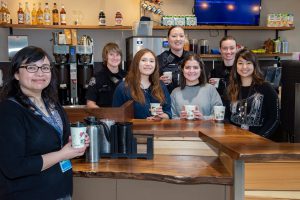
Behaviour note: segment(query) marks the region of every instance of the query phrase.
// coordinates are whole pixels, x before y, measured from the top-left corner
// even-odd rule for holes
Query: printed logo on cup
[[[160,106],[160,103],[150,103],[150,105],[151,115],[156,116],[157,114],[156,110],[157,112],[157,108],[161,107]]]
[[[222,122],[224,121],[225,113],[225,107],[223,106],[214,106],[214,116],[216,121],[218,122]]]
[[[193,120],[195,118],[194,111],[196,110],[196,106],[194,105],[184,105],[185,110],[187,113],[187,119],[189,120]]]
[[[72,146],[74,148],[80,148],[84,147],[85,143],[85,139],[86,127],[83,123],[78,122],[74,124],[71,124],[71,130]]]

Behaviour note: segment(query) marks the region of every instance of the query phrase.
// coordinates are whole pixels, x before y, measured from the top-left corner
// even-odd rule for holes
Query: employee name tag
[[[242,129],[249,130],[249,126],[245,124],[242,124],[241,127]]]
[[[72,168],[72,164],[71,164],[70,160],[64,160],[59,163],[60,165],[60,167],[63,173],[71,169]]]

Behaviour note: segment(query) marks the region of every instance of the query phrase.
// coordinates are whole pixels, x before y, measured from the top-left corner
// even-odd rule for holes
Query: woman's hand
[[[199,111],[198,106],[196,106],[196,109],[192,111],[194,114],[194,119],[198,119],[198,120],[203,118],[203,114]],[[187,119],[188,117],[187,111],[185,110],[184,105],[180,113],[180,119]]]
[[[85,135],[85,143],[84,147],[80,148],[73,148],[72,146],[71,135],[68,142],[63,148],[58,151],[53,152],[45,154],[42,155],[43,163],[42,170],[40,171],[43,171],[51,167],[57,163],[60,162],[64,160],[68,160],[76,157],[81,156],[85,153],[86,148],[89,146],[90,142],[89,136],[86,133]]]
[[[158,120],[156,121],[163,119],[169,119],[169,116],[165,113],[163,111],[161,106],[157,108],[156,109],[156,114],[155,116],[147,117],[148,120]]]
[[[218,82],[214,79],[212,78],[211,78],[209,80],[209,84],[214,85]]]
[[[170,79],[170,76],[164,75],[163,74],[160,78],[160,79],[165,85],[169,85],[172,81],[172,79]]]
[[[84,155],[86,149],[89,145],[90,143],[90,139],[88,135],[89,134],[85,134],[85,146],[81,148],[73,148],[72,145],[72,140],[70,135],[68,143],[60,150],[60,151],[64,158],[64,160],[70,159]]]

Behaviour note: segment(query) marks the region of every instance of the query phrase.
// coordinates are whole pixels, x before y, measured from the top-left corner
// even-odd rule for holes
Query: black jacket
[[[232,67],[233,66],[225,66],[223,61],[222,64],[218,65],[215,65],[215,68],[211,70],[209,75],[208,80],[211,78],[220,78],[219,87],[218,86],[217,90],[222,99],[223,100],[224,100],[224,96],[226,92],[226,89],[229,84],[229,80],[230,74]]]
[[[56,129],[43,120],[40,116],[36,115],[30,110],[11,100],[4,100],[0,105],[0,128],[1,132],[0,137],[0,200],[31,200],[35,199],[54,200],[68,195],[72,195],[72,169],[63,173],[61,171],[59,163],[46,170],[41,171],[43,163],[41,155],[52,152],[57,151],[61,149],[61,143]],[[57,109],[61,117],[63,124],[63,141],[66,143],[70,134],[69,123],[62,107],[58,105]]]
[[[164,74],[162,73],[164,72],[171,71],[172,73],[172,83],[168,85],[167,86],[169,93],[171,93],[173,89],[179,86],[180,77],[179,77],[181,69],[181,64],[182,64],[184,59],[189,56],[192,52],[184,51],[183,50],[183,55],[180,57],[177,56],[170,51],[172,50],[167,50],[157,56],[160,69],[160,75]]]
[[[257,85],[246,87],[241,87],[240,97],[237,102],[229,102],[226,95],[225,101],[226,109],[226,119],[230,121],[234,125],[241,127],[245,125],[249,127],[249,131],[250,131],[267,138],[270,138],[276,130],[279,124],[280,117],[279,116],[279,102],[278,97],[276,92],[273,88],[269,83],[266,82],[261,85]]]
[[[86,95],[86,99],[89,100],[96,102],[97,105],[101,107],[111,107],[112,105],[113,95],[116,87],[122,80],[125,76],[125,71],[121,70],[116,74],[114,74],[105,66],[104,65],[103,69],[96,74],[95,77],[92,77],[89,83],[89,86]]]

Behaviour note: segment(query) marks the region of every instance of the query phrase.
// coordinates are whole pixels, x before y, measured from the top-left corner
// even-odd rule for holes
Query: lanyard
[[[61,148],[63,144],[62,131],[59,125],[58,124],[57,120],[56,120],[51,111],[49,108],[49,103],[48,103],[44,101],[45,106],[47,111],[49,115],[49,117],[46,116],[40,109],[41,108],[38,108],[29,98],[29,102],[30,104],[35,110],[39,115],[41,115],[44,120],[53,127],[54,127],[57,133],[57,134],[60,139],[61,146]]]

